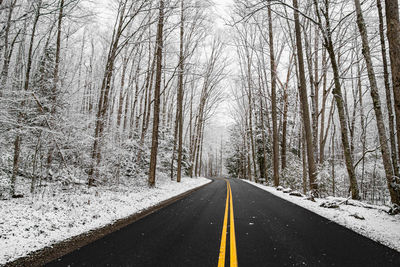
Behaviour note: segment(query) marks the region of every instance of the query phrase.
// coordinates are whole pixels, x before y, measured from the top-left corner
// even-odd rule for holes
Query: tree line
[[[64,184],[86,183],[90,186],[106,184],[116,184],[145,177],[150,186],[154,186],[158,173],[180,182],[182,175],[197,176],[202,174],[204,129],[223,96],[220,84],[226,75],[226,59],[223,54],[224,44],[215,32],[211,30],[212,2],[206,1],[160,0],[114,0],[100,3],[84,0],[2,0],[0,4],[0,65],[1,71],[0,104],[1,183],[0,194],[14,196],[23,189],[17,188],[18,180],[31,183],[30,190],[33,194],[44,181],[58,181]]]
[[[233,108],[235,123],[231,130],[226,166],[231,175],[250,179],[271,181],[274,186],[284,185],[317,195],[336,195],[387,203],[400,204],[400,182],[399,178],[400,138],[399,80],[400,74],[398,53],[400,42],[398,0],[386,0],[384,4],[380,0],[328,1],[323,0],[291,1],[248,1],[236,0],[229,23],[232,27],[231,43],[240,65],[233,92],[235,103]]]

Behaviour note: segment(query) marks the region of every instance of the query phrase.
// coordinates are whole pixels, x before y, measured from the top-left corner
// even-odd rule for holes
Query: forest
[[[77,186],[98,187],[116,185],[155,187],[160,179],[180,182],[183,177],[233,177],[300,190],[312,197],[341,196],[376,204],[393,205],[393,212],[400,211],[400,56],[400,26],[398,0],[341,0],[271,1],[249,0],[216,1],[176,0],[111,0],[107,1],[73,0],[0,0],[0,198],[7,199],[39,194],[49,183],[68,190]],[[227,105],[233,122],[219,121],[229,129],[217,145],[209,140],[220,138],[211,121]],[[229,12],[218,12],[218,5],[230,5]]]
[[[202,156],[205,125],[222,99],[222,91],[219,85],[225,76],[226,65],[222,42],[219,37],[209,30],[211,23],[207,13],[212,3],[205,1],[105,1],[98,6],[95,1],[77,0],[46,0],[30,1],[13,0],[0,2],[1,24],[1,80],[0,103],[2,111],[0,117],[1,128],[0,139],[1,145],[0,194],[4,197],[11,196],[18,197],[29,192],[33,194],[49,181],[65,185],[84,184],[95,186],[130,183],[154,186],[156,182],[156,172],[179,182],[182,175],[197,176],[202,172],[199,160]],[[18,185],[30,183],[29,188]]]
[[[399,185],[399,138],[400,114],[398,97],[399,91],[398,47],[399,26],[397,1],[301,1],[236,1],[230,22],[232,46],[238,61],[238,75],[233,87],[232,115],[235,121],[230,130],[230,137],[227,152],[226,168],[231,175],[261,182],[266,182],[274,186],[281,185],[320,197],[337,196],[359,199],[372,203],[399,204],[400,189]]]

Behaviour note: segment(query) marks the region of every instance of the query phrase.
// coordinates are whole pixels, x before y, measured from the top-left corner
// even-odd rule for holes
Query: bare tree
[[[159,16],[157,32],[156,49],[156,80],[154,94],[154,103],[153,122],[152,139],[152,143],[150,159],[150,164],[148,180],[149,186],[154,187],[155,185],[155,181],[157,161],[158,140],[159,134],[159,123],[160,101],[160,90],[161,84],[162,66],[163,44],[163,38],[164,16],[164,1],[160,0],[159,5]]]
[[[379,32],[381,47],[382,58],[384,77],[385,91],[387,107],[389,123],[390,145],[391,155],[394,173],[398,177],[400,176],[398,162],[397,163],[396,144],[396,139],[393,110],[391,93],[390,86],[388,66],[386,48],[385,38],[384,31],[384,23],[382,9],[381,1],[377,0],[377,5],[379,21]],[[397,133],[399,137],[400,133]]]
[[[387,142],[387,138],[383,115],[381,108],[381,103],[379,94],[374,70],[368,41],[367,31],[364,20],[360,2],[359,0],[354,0],[356,9],[357,19],[357,23],[361,37],[363,47],[362,52],[366,63],[369,81],[370,83],[370,91],[375,113],[377,124],[378,131],[383,163],[386,175],[387,184],[391,198],[392,203],[400,204],[399,194],[397,194],[396,189],[392,184],[393,176],[392,162],[391,160],[389,148]]]
[[[396,121],[396,126],[398,142],[398,158],[400,158],[400,98],[400,59],[399,55],[400,47],[400,30],[399,9],[398,0],[385,0],[385,9],[387,29],[387,35],[389,46],[390,63],[391,69],[393,88],[394,102]]]
[[[274,185],[277,186],[279,185],[279,140],[277,124],[277,116],[276,93],[276,77],[277,75],[274,51],[274,47],[272,17],[271,7],[272,6],[268,5],[269,37],[270,60],[271,70],[271,105],[272,113],[271,111],[272,121],[272,128],[273,134],[272,132],[273,146],[273,173]]]
[[[294,13],[294,17],[296,37],[296,42],[298,62],[299,75],[300,81],[299,88],[299,92],[302,112],[302,116],[305,134],[307,153],[308,173],[309,177],[310,189],[317,193],[316,190],[318,190],[318,185],[316,181],[316,167],[314,159],[313,142],[313,138],[311,128],[309,109],[308,105],[306,83],[304,66],[303,51],[301,37],[301,31],[300,27],[298,9],[298,5],[297,0],[293,0]]]
[[[331,23],[329,15],[329,3],[326,1],[323,15],[325,19],[325,26],[322,25],[322,19],[320,13],[320,8],[317,1],[314,0],[315,11],[317,15],[318,23],[323,39],[323,43],[328,53],[330,59],[333,72],[334,76],[334,87],[332,92],[334,96],[338,112],[341,129],[341,135],[343,150],[345,161],[350,183],[350,188],[352,195],[352,199],[360,199],[359,191],[355,174],[353,159],[351,153],[349,138],[349,133],[345,111],[343,93],[342,95],[341,87],[339,71],[334,45],[332,39],[332,34]]]

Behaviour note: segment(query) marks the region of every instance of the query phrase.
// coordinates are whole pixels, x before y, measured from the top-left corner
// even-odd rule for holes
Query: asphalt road
[[[239,266],[377,266],[400,266],[400,253],[388,248],[343,227],[324,218],[244,182],[234,179],[229,179],[233,196],[234,232],[229,219],[231,211],[225,212],[227,203],[227,186],[225,180],[217,180],[184,198],[132,224],[46,265],[49,266],[215,266],[219,263],[229,267],[232,253],[232,233],[236,240],[237,261]],[[219,260],[224,219],[226,212],[228,217],[227,226],[225,261]]]

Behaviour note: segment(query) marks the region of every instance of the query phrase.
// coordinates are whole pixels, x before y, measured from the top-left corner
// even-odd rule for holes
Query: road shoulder
[[[326,208],[319,206],[325,202],[335,200],[340,198],[315,199],[315,202],[308,200],[304,197],[293,196],[283,192],[282,190],[278,191],[276,188],[260,184],[246,180],[242,180],[252,185],[299,206],[317,214],[341,225],[373,240],[387,246],[400,252],[400,215],[388,215],[386,211],[387,207],[383,206],[363,205],[348,200],[348,205],[345,204],[346,199],[343,199],[344,202],[336,208]]]
[[[164,186],[150,192],[146,195],[132,193],[127,195],[131,201],[125,203],[119,199],[115,199],[115,205],[111,208],[125,210],[117,214],[113,217],[105,218],[101,221],[102,225],[90,228],[93,225],[88,225],[84,228],[80,228],[81,233],[74,235],[70,234],[71,237],[62,239],[42,247],[38,248],[42,243],[35,244],[37,249],[29,251],[28,242],[35,242],[35,240],[30,240],[21,238],[14,240],[14,243],[20,242],[22,246],[28,247],[28,249],[19,249],[17,254],[10,250],[6,251],[7,247],[1,249],[3,255],[0,265],[4,264],[7,266],[41,266],[46,263],[81,247],[103,237],[108,234],[118,230],[148,215],[181,199],[212,182],[213,181],[203,178],[192,182],[190,178],[186,178],[189,182],[185,185],[179,185],[177,190],[171,190],[170,186]],[[58,235],[62,236],[65,227],[60,227],[55,231],[59,231]],[[127,204],[138,203],[138,207],[127,207]],[[120,216],[130,211],[129,210],[135,211],[124,216]],[[16,227],[21,228],[21,226],[12,225],[9,227]],[[8,255],[8,262],[3,261]],[[132,200],[135,196],[141,199]],[[96,204],[104,204],[104,201]],[[94,201],[95,197],[90,199]],[[91,205],[97,205],[92,202]],[[74,213],[69,215],[73,217]],[[5,247],[8,244],[3,243]],[[118,196],[113,197],[118,198]]]

